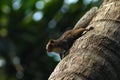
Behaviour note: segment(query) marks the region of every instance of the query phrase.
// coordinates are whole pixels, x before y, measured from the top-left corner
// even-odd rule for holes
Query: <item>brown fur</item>
[[[49,40],[48,44],[46,46],[46,50],[49,52],[55,52],[61,55],[65,53],[65,52],[69,50],[70,46],[71,47],[75,40],[82,36],[82,34],[84,31],[88,31],[94,28],[92,27],[89,29],[81,28],[73,30],[69,30],[64,33],[59,39],[55,40]]]

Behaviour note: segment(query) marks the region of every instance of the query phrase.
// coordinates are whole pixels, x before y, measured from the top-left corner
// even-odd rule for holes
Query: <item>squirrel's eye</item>
[[[53,44],[50,44],[49,47],[53,47]]]

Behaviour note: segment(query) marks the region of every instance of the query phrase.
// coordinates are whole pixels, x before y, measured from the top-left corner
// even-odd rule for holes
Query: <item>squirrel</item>
[[[86,28],[90,22],[96,14],[98,9],[97,7],[94,7],[92,8],[88,11],[86,13],[76,24],[72,30],[69,30],[64,33],[63,34],[61,37],[56,40],[51,39],[51,41],[50,39],[46,46],[47,53],[48,52],[55,52],[59,54],[62,60],[63,57],[64,58],[67,53],[66,53],[70,48],[76,39],[82,36],[84,31],[86,31],[86,32],[94,28],[92,27],[88,29],[86,29]]]
[[[65,32],[64,32],[62,36],[56,40],[51,39],[51,41],[50,39],[46,46],[47,53],[48,52],[55,52],[59,54],[61,59],[65,57],[65,54],[70,48],[76,39],[77,39],[82,36],[82,35],[84,31],[88,31],[93,29],[93,27],[88,28],[90,29],[82,28],[69,30]]]

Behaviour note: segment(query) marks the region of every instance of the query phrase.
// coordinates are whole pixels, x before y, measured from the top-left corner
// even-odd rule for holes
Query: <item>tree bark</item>
[[[103,4],[100,7],[97,12],[97,14],[92,20],[88,26],[87,28],[92,27],[95,29],[88,32],[81,37],[75,41],[71,49],[70,50],[68,55],[64,58],[60,62],[55,69],[49,78],[49,80],[120,80],[120,20],[120,0],[104,0]],[[103,19],[105,20],[102,20]]]

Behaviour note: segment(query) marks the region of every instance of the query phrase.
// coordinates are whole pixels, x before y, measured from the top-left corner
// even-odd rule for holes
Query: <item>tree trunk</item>
[[[92,20],[88,26],[87,28],[92,27],[95,29],[88,32],[78,39],[75,42],[70,50],[68,55],[62,60],[60,62],[57,66],[54,71],[49,78],[49,80],[120,80],[120,0],[104,0],[103,4],[102,4],[98,10],[96,15]]]

